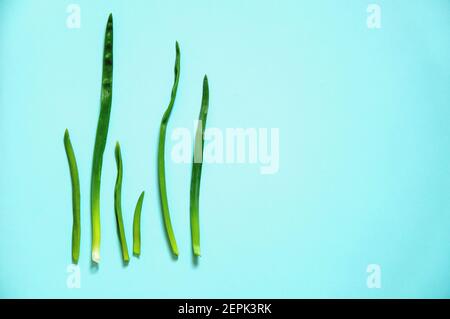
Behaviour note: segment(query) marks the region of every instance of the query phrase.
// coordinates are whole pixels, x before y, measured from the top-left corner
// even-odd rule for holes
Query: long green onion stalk
[[[194,149],[194,154],[191,179],[190,200],[190,213],[191,231],[193,252],[195,256],[200,256],[200,237],[199,214],[199,207],[200,185],[203,157],[204,139],[204,135],[209,104],[209,89],[207,76],[205,75],[203,82],[203,90],[200,114],[195,138]]]
[[[110,13],[106,27],[104,44],[103,65],[101,92],[100,112],[99,116],[94,148],[91,181],[91,211],[92,233],[92,261],[99,264],[100,258],[100,244],[101,238],[100,215],[100,190],[103,156],[106,144],[110,117],[112,98],[113,70],[113,17]]]
[[[114,203],[118,234],[121,246],[123,261],[128,263],[129,259],[129,256],[126,238],[123,220],[121,202],[122,187],[123,173],[123,165],[120,146],[119,142],[116,142],[115,155],[117,167],[117,175],[115,187],[114,192]]]
[[[170,215],[167,196],[165,172],[165,140],[168,121],[173,108],[176,96],[180,73],[180,51],[178,43],[176,41],[176,57],[174,71],[174,81],[172,89],[170,102],[162,118],[160,128],[158,151],[158,176],[160,196],[163,218],[166,231],[173,255],[178,256],[178,249],[177,244],[173,230]]]
[[[74,264],[78,264],[80,249],[81,228],[80,221],[80,186],[78,169],[76,160],[73,148],[71,142],[68,130],[66,128],[64,136],[64,144],[69,166],[70,173],[72,186],[72,203],[73,215],[72,238],[72,260]]]

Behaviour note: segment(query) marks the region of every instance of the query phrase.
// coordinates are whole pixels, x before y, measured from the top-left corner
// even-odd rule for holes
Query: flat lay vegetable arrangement
[[[100,260],[101,225],[100,218],[100,194],[103,157],[107,142],[108,129],[110,120],[112,101],[113,67],[113,18],[111,13],[107,22],[104,41],[103,62],[100,107],[92,161],[90,205],[91,205],[92,245],[91,260],[98,264]],[[200,257],[200,232],[199,211],[200,181],[201,177],[205,127],[209,104],[209,93],[208,80],[205,74],[203,82],[203,92],[199,119],[194,146],[194,154],[191,179],[190,202],[190,216],[193,254]],[[157,153],[157,164],[159,192],[163,219],[168,241],[173,255],[178,256],[179,252],[173,228],[171,222],[167,192],[165,170],[165,141],[168,122],[174,106],[180,77],[180,49],[177,41],[174,71],[174,81],[168,106],[161,120]],[[78,168],[67,128],[64,135],[64,144],[69,166],[72,188],[72,211],[73,217],[72,240],[72,263],[78,263],[80,251],[81,230],[80,219],[80,185]],[[114,192],[114,205],[117,228],[123,261],[126,265],[130,261],[122,212],[122,192],[123,166],[121,148],[118,141],[115,148],[115,156],[117,168],[117,174]],[[138,200],[135,208],[133,222],[133,255],[139,257],[141,253],[141,215],[144,197],[144,190]]]

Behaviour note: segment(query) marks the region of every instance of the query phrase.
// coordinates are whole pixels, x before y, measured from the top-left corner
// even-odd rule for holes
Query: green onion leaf
[[[112,14],[110,14],[108,20],[105,33],[103,61],[102,81],[101,92],[101,104],[98,122],[93,156],[93,160],[91,180],[91,211],[92,233],[92,259],[95,263],[99,263],[100,259],[100,242],[101,238],[100,215],[100,190],[103,156],[106,144],[110,117],[111,110],[112,96],[113,70],[113,21]]]
[[[115,155],[117,167],[117,175],[114,194],[114,199],[115,199],[114,203],[116,218],[118,233],[121,246],[123,261],[128,263],[129,257],[126,239],[123,221],[121,205],[121,197],[123,174],[123,167],[120,147],[119,142],[116,142]]]
[[[141,248],[141,232],[140,228],[141,220],[141,213],[143,202],[145,192],[143,191],[140,196],[137,202],[134,214],[133,225],[133,254],[136,256],[140,256]]]
[[[80,186],[78,169],[76,160],[73,148],[71,142],[68,130],[66,128],[64,136],[64,144],[69,166],[71,178],[72,188],[72,203],[73,215],[72,238],[72,260],[74,264],[77,264],[79,259],[80,245],[80,236],[81,232],[80,217]]]
[[[199,215],[199,205],[200,185],[203,157],[204,138],[204,134],[209,104],[209,89],[207,76],[205,75],[203,82],[203,90],[201,107],[197,129],[195,138],[193,162],[191,179],[190,200],[190,213],[191,231],[193,252],[195,256],[200,256],[200,238]]]
[[[167,196],[165,173],[165,141],[167,125],[170,115],[172,111],[176,96],[180,73],[180,51],[178,43],[176,41],[176,57],[174,71],[174,81],[172,89],[170,102],[165,112],[161,121],[159,138],[158,153],[158,176],[159,186],[161,205],[166,232],[172,251],[175,256],[178,256],[178,249],[176,241],[171,222]]]

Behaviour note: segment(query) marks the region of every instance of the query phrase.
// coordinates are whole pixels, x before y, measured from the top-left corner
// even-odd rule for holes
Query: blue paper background
[[[68,0],[0,0],[0,297],[287,297],[450,297],[450,2],[445,0],[375,1],[382,7],[382,29],[374,30],[366,27],[368,1],[255,1],[143,1],[109,1],[73,0],[81,9],[81,29],[66,28]],[[274,175],[261,175],[257,164],[204,165],[201,189],[201,216],[202,256],[197,266],[193,263],[190,245],[189,206],[190,164],[177,164],[167,160],[167,180],[172,219],[181,252],[178,261],[172,259],[166,242],[158,199],[156,172],[156,151],[160,119],[167,105],[172,84],[175,40],[181,42],[182,68],[178,97],[168,129],[167,153],[175,143],[169,137],[174,127],[192,128],[200,107],[202,76],[208,73],[211,93],[208,127],[280,128],[280,171]],[[90,225],[89,194],[91,162],[99,104],[104,27],[110,11],[114,16],[114,89],[110,131],[104,160],[102,184],[102,260],[98,272],[90,268]],[[123,209],[130,250],[132,242],[132,216],[139,193],[146,189],[142,220],[142,257],[132,259],[129,267],[122,267],[113,211],[113,191],[115,179],[114,141],[121,141],[124,164]],[[70,264],[71,200],[69,171],[63,145],[64,128],[69,128],[80,169],[82,204],[81,289],[68,289],[66,267]],[[379,264],[382,271],[382,289],[367,289],[367,264]]]

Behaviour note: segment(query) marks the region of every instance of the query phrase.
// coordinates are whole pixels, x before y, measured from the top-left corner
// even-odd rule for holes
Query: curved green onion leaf
[[[114,195],[114,199],[115,199],[114,203],[116,218],[118,233],[121,246],[123,261],[128,263],[129,257],[126,239],[123,221],[121,205],[121,195],[122,187],[123,171],[123,167],[120,147],[119,142],[116,142],[115,155],[117,167],[118,172],[117,173]]]
[[[72,145],[70,139],[69,133],[66,128],[64,136],[64,144],[69,166],[71,178],[72,188],[72,203],[73,215],[72,238],[72,260],[74,264],[77,264],[79,259],[81,226],[80,223],[80,186],[78,169],[76,160]]]
[[[165,174],[165,141],[167,125],[170,115],[172,111],[176,96],[180,73],[180,51],[178,43],[176,41],[176,57],[174,71],[174,81],[172,89],[170,102],[162,118],[160,128],[158,151],[158,176],[159,186],[161,205],[166,232],[172,251],[175,256],[178,256],[178,249],[172,226],[168,204]]]
[[[201,107],[197,129],[195,138],[193,163],[192,170],[190,196],[190,213],[191,231],[193,252],[195,256],[200,256],[200,238],[199,215],[199,205],[200,185],[203,157],[204,138],[204,134],[209,104],[209,89],[207,76],[205,75],[203,82],[203,90]]]
[[[141,248],[141,232],[140,228],[141,220],[141,213],[143,202],[145,192],[143,191],[140,196],[136,205],[133,222],[133,254],[136,256],[140,256]]]

